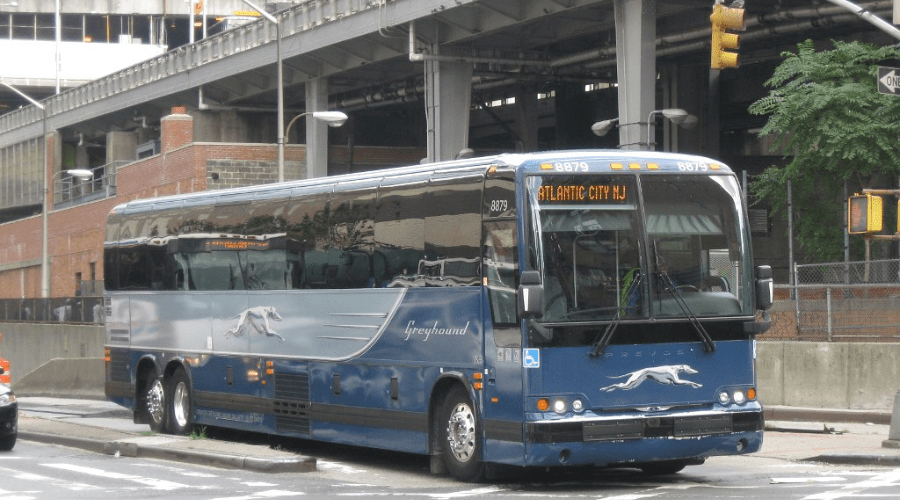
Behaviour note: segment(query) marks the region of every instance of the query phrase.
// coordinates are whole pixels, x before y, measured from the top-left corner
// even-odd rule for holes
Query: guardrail
[[[65,171],[59,172],[53,177],[53,209],[60,209],[114,196],[116,192],[116,177],[118,168],[131,162],[117,161],[91,169],[92,175],[89,179],[81,180]]]
[[[47,117],[63,113],[99,100],[106,99],[148,83],[166,78],[177,73],[188,71],[230,55],[275,41],[276,27],[264,18],[206,38],[189,45],[179,47],[160,56],[143,62],[81,86],[67,90],[41,101],[46,108]],[[388,2],[394,2],[399,0],[306,0],[300,4],[275,14],[282,26],[282,38],[326,23],[336,21],[364,10],[383,7]],[[44,115],[37,107],[30,105],[0,116],[0,134],[23,126],[40,122]]]

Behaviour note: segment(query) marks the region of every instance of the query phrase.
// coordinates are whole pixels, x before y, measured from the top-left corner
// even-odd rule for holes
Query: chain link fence
[[[769,331],[760,338],[770,340],[896,342],[900,341],[900,260],[883,260],[879,261],[797,265],[794,270],[795,286],[776,286],[776,301],[771,313],[772,324]]]

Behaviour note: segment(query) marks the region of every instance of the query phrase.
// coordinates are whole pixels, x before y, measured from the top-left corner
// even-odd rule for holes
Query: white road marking
[[[306,494],[302,492],[278,490],[267,490],[247,495],[228,497],[220,497],[210,500],[252,500],[269,498],[288,497],[293,497],[305,495]]]
[[[870,495],[864,491],[876,488],[885,488],[889,486],[900,486],[900,469],[895,469],[889,472],[873,475],[871,478],[847,485],[835,490],[815,494],[807,496],[802,500],[833,500],[843,498],[857,498]]]
[[[132,481],[160,490],[171,490],[187,488],[196,488],[195,486],[159,479],[147,478],[139,476],[118,473],[95,468],[81,466],[70,464],[41,464],[44,466],[99,477],[110,479],[118,479]]]

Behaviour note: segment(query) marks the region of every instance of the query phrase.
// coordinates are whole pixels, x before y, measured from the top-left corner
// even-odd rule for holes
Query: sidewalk
[[[130,411],[108,401],[33,397],[20,397],[19,402],[19,439],[66,446],[106,454],[133,457],[145,457],[204,464],[217,467],[252,470],[262,472],[307,472],[316,470],[316,459],[274,449],[267,446],[202,438],[196,439],[186,436],[152,434],[147,424],[133,424]]]
[[[151,434],[146,424],[133,424],[129,410],[105,401],[32,397],[20,397],[19,439],[61,445],[114,455],[147,457],[204,464],[214,466],[268,472],[307,472],[316,470],[316,459],[274,449],[267,446],[202,438]],[[883,447],[889,435],[891,413],[882,412],[846,411],[782,407],[766,408],[767,425],[762,448],[758,455],[793,461],[814,461],[838,464],[900,466],[900,447]]]

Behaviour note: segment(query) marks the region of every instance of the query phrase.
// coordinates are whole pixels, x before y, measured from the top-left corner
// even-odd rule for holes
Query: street
[[[630,499],[653,498],[682,499],[746,498],[791,499],[900,498],[900,469],[877,467],[841,467],[793,462],[757,456],[718,458],[674,476],[653,478],[631,470],[600,470],[559,473],[515,474],[481,484],[465,484],[429,475],[424,469],[425,460],[387,454],[379,460],[376,452],[355,453],[352,448],[341,448],[320,461],[318,472],[275,474],[219,468],[149,459],[108,456],[62,447],[22,441],[12,452],[0,455],[0,493],[6,499],[68,498],[73,500],[112,497],[123,499],[195,498],[228,500],[284,497],[325,498],[345,497],[356,498],[400,497],[414,499],[489,498],[502,499],[545,498],[603,498]]]
[[[900,498],[900,468],[895,460],[888,465],[831,465],[801,459],[825,453],[851,450],[877,445],[887,432],[887,425],[835,425],[849,430],[832,433],[802,432],[767,432],[762,452],[753,455],[711,458],[704,465],[689,467],[677,475],[652,477],[635,470],[574,469],[551,471],[528,469],[500,470],[492,479],[480,484],[468,484],[429,474],[427,457],[299,440],[279,440],[275,448],[316,458],[316,470],[304,473],[280,473],[212,467],[206,464],[106,454],[21,439],[12,452],[0,454],[0,494],[5,500],[55,498],[86,499],[113,497],[120,499],[194,498],[211,499],[246,499],[292,497],[317,498],[370,498],[393,497],[432,499],[484,498],[505,499],[544,498],[638,499],[647,498],[686,499],[745,498],[795,499]],[[32,425],[36,414],[43,421],[79,421],[81,426],[112,433],[116,429],[144,429],[131,423],[125,411],[111,411],[108,402],[81,402],[66,407],[60,400],[24,400],[25,427]],[[229,443],[254,442],[256,446],[269,440],[266,436],[237,434],[214,429],[194,443],[211,447],[222,441]]]

